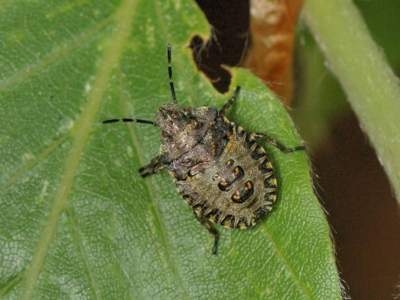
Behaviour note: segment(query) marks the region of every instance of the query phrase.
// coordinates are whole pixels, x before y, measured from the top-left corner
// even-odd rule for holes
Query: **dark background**
[[[316,172],[319,176],[317,180],[322,203],[328,213],[328,218],[335,240],[337,255],[337,263],[349,295],[353,299],[393,299],[395,295],[399,295],[400,291],[395,288],[400,285],[400,220],[399,207],[382,167],[379,163],[375,153],[359,126],[358,120],[345,101],[343,112],[336,117],[331,124],[331,128],[326,135],[326,140],[314,151],[314,165]],[[354,1],[359,7],[374,38],[381,47],[397,75],[400,71],[400,42],[398,33],[400,28],[400,1],[392,0],[359,1]]]

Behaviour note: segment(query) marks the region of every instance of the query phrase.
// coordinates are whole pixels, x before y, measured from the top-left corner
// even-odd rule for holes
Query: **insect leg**
[[[224,115],[231,107],[238,98],[240,91],[240,86],[237,86],[233,95],[223,106],[219,112],[222,115]]]
[[[265,141],[267,143],[275,147],[284,153],[290,153],[298,151],[302,151],[306,150],[306,149],[305,145],[301,145],[291,148],[290,148],[286,146],[282,143],[275,139],[270,137],[265,134],[261,133],[257,133],[256,139],[261,139]]]
[[[217,254],[219,238],[219,233],[215,227],[214,226],[212,222],[205,218],[198,216],[194,211],[194,215],[195,215],[197,220],[203,225],[214,238],[214,242],[212,250],[212,254],[215,255]]]
[[[140,176],[144,177],[155,174],[156,173],[161,170],[164,166],[163,162],[163,158],[162,156],[158,156],[154,158],[153,158],[150,163],[140,168],[139,171]]]

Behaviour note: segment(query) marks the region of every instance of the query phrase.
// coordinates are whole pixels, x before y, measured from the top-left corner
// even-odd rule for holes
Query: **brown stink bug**
[[[173,102],[161,106],[157,112],[155,121],[134,118],[112,119],[103,121],[103,123],[126,122],[133,122],[149,124],[159,127],[161,131],[161,154],[151,160],[149,164],[139,169],[139,174],[144,177],[154,174],[166,168],[174,178],[179,192],[185,200],[192,208],[197,219],[214,237],[213,254],[217,253],[219,234],[212,223],[221,224],[228,228],[237,228],[244,229],[253,226],[271,210],[277,199],[278,185],[273,166],[264,149],[258,142],[262,140],[287,153],[299,150],[304,150],[304,146],[289,148],[264,134],[248,132],[226,118],[225,114],[238,98],[240,87],[236,88],[233,96],[219,110],[213,107],[181,107],[177,102],[172,78],[171,49],[169,45],[167,50],[169,83]]]

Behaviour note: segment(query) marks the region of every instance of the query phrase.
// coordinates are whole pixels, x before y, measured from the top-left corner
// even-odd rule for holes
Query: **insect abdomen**
[[[182,181],[177,181],[178,189],[199,218],[206,217],[212,222],[221,224],[229,228],[239,228],[244,229],[254,225],[271,210],[277,198],[277,181],[274,175],[273,167],[264,150],[256,141],[256,135],[252,133],[246,133],[240,127],[235,127],[221,156],[211,162],[204,171]]]

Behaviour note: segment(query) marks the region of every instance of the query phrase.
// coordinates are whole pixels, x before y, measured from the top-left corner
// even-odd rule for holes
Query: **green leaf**
[[[332,71],[337,77],[342,86],[355,113],[360,122],[360,127],[364,130],[376,152],[378,159],[381,163],[395,192],[398,201],[400,201],[400,161],[397,154],[400,150],[400,142],[398,138],[400,127],[398,120],[400,113],[400,88],[397,77],[391,68],[381,50],[372,38],[364,21],[359,11],[352,1],[344,0],[321,1],[311,0],[305,3],[304,9],[306,22],[314,35],[328,62]]]
[[[300,22],[298,26],[296,49],[296,63],[298,67],[296,79],[296,108],[292,111],[292,116],[295,120],[302,137],[307,141],[309,148],[316,149],[330,137],[329,133],[338,118],[350,110],[343,91],[337,80],[326,65],[324,57],[310,32],[306,26]]]
[[[318,202],[313,193],[308,161],[304,152],[285,154],[267,146],[277,170],[281,187],[279,201],[273,213],[256,228],[242,231],[219,228],[221,239],[218,256],[211,255],[212,238],[195,219],[190,209],[176,192],[172,179],[165,173],[142,179],[136,171],[159,152],[159,129],[150,126],[117,124],[104,126],[99,122],[110,117],[133,116],[152,119],[159,106],[169,101],[165,49],[168,42],[173,45],[174,76],[179,102],[183,105],[222,105],[229,95],[219,96],[204,77],[197,72],[187,45],[192,34],[200,32],[207,35],[208,25],[194,3],[175,1],[88,1],[82,0],[71,2],[34,1],[16,1],[3,3],[0,13],[2,33],[0,48],[1,101],[0,110],[0,160],[2,169],[0,180],[0,296],[6,298],[37,298],[222,299],[339,299],[341,293],[328,226]],[[301,143],[285,110],[275,98],[249,73],[242,71],[235,73],[233,86],[241,84],[243,93],[229,117],[247,129],[267,133],[289,146],[296,146]]]
[[[292,116],[296,121],[298,128],[309,147],[317,149],[329,135],[331,128],[338,119],[350,110],[350,104],[336,76],[332,73],[330,64],[304,22],[298,24],[296,47],[296,87],[296,109],[292,111]],[[400,18],[396,18],[400,13],[400,1],[374,1],[354,0],[363,17],[373,38],[382,49],[393,70],[398,74],[400,70],[400,44],[396,40],[398,33],[394,30],[388,30],[388,28],[400,28]],[[332,12],[330,15],[337,25],[337,17],[332,17]],[[343,38],[343,34],[338,34],[339,39]],[[336,41],[336,45],[344,43]],[[370,52],[364,49],[365,54]],[[334,9],[335,13],[340,9]],[[353,54],[357,52],[352,50]]]

